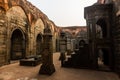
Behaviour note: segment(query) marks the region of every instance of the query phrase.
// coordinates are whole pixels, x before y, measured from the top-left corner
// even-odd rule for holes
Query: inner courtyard
[[[38,72],[41,65],[41,64],[37,66],[33,67],[21,66],[19,66],[19,62],[16,62],[16,63],[5,66],[2,66],[0,69],[1,73],[0,71],[0,80],[67,80],[65,79],[74,80],[81,80],[79,79],[86,80],[120,80],[118,76],[115,73],[111,72],[106,72],[93,70],[87,69],[79,69],[69,68],[65,68],[61,67],[61,64],[59,60],[58,61],[60,54],[61,53],[54,53],[53,58],[54,58],[53,62],[54,60],[55,69],[56,67],[56,72],[50,76],[48,75],[39,75]]]
[[[97,0],[97,2],[92,5],[86,6],[84,9],[84,17],[86,21],[86,26],[57,26],[53,21],[49,19],[47,15],[33,5],[33,4],[26,0],[0,0],[0,80],[67,80],[65,79],[74,80],[111,80],[119,80],[120,74],[120,37],[120,0]]]

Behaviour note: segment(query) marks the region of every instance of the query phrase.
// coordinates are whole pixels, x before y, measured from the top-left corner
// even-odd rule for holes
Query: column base
[[[39,74],[51,75],[52,74],[56,71],[55,70],[54,64],[50,64],[52,65],[42,65],[40,69]]]

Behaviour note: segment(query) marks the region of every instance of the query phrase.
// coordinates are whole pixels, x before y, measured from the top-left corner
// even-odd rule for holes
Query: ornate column
[[[39,74],[45,74],[50,75],[55,72],[55,68],[53,62],[53,58],[52,45],[52,35],[51,31],[48,27],[44,29],[43,42],[43,46],[42,59],[42,65],[40,69]]]

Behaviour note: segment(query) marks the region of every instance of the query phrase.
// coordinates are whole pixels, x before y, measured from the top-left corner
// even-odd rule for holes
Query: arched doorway
[[[37,36],[36,43],[36,55],[41,55],[42,47],[42,37],[39,33]]]
[[[85,42],[84,40],[80,40],[79,43],[79,48],[82,47],[84,47],[86,43]]]
[[[97,50],[96,56],[97,54],[97,60],[96,58],[98,67],[99,70],[107,71],[105,70],[109,71],[111,68],[112,60],[112,56],[111,43],[107,43],[110,42],[110,38],[109,37],[110,31],[108,30],[109,28],[108,27],[110,26],[107,26],[107,23],[105,19],[99,19],[96,24],[96,45],[97,49],[96,52]]]
[[[97,38],[106,38],[107,36],[107,25],[105,19],[99,19],[96,24],[96,34],[97,34],[101,35]]]
[[[96,38],[101,39],[103,38],[103,32],[101,27],[102,26],[96,25]]]
[[[67,50],[68,55],[69,54],[74,51],[75,47],[75,42],[73,36],[69,31],[65,31],[65,34],[67,42],[66,44]]]
[[[98,63],[98,69],[104,71],[110,71],[111,69],[110,60],[111,62],[110,57],[111,52],[108,51],[110,51],[108,47],[108,49],[106,48],[101,48],[97,50],[99,51],[97,52],[98,56],[97,55]]]
[[[25,57],[25,39],[24,35],[21,30],[17,29],[13,31],[11,38],[11,57],[10,55],[11,60],[16,60],[21,59]]]

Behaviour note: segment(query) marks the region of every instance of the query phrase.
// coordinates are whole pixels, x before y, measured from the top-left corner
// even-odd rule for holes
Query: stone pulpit
[[[40,69],[39,74],[43,74],[50,75],[55,72],[55,68],[53,62],[53,55],[52,42],[52,35],[51,31],[48,27],[44,29],[43,42],[43,46],[42,59],[42,65]]]

